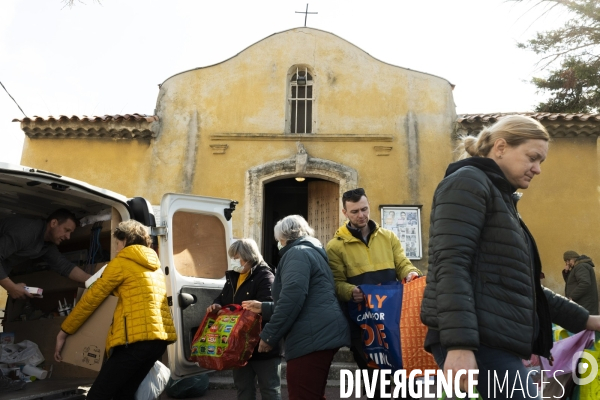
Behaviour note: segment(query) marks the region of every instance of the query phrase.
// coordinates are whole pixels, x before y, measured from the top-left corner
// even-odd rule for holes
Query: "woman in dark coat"
[[[328,375],[333,357],[339,348],[350,344],[349,327],[335,295],[333,275],[328,263],[327,255],[320,242],[313,237],[314,231],[300,215],[290,215],[279,221],[275,227],[275,237],[279,243],[281,257],[273,285],[273,302],[244,302],[244,307],[270,318],[260,336],[259,351],[267,351],[285,337],[285,356],[287,363],[287,379],[289,400],[323,399]]]
[[[541,263],[535,241],[516,210],[517,189],[527,189],[532,179],[541,172],[541,165],[547,157],[549,136],[546,130],[539,122],[525,116],[508,116],[482,131],[477,137],[462,138],[466,158],[450,165],[434,196],[430,220],[429,267],[421,314],[422,320],[429,328],[424,347],[432,352],[440,367],[455,374],[460,369],[479,369],[478,389],[482,397],[521,399],[536,398],[537,390],[530,381],[521,361],[534,354],[551,357],[552,340],[550,323],[554,322],[573,332],[589,329],[600,329],[600,317],[590,317],[585,309],[540,285]],[[499,385],[493,385],[495,373],[500,383],[507,377],[509,383],[501,392]],[[466,387],[466,376],[460,385]],[[524,390],[512,390],[515,385]]]
[[[270,267],[264,262],[256,243],[253,239],[241,239],[234,242],[228,250],[228,254],[232,259],[232,270],[226,272],[226,283],[220,295],[215,299],[213,304],[206,309],[208,313],[229,304],[240,304],[245,300],[269,301],[273,300],[271,289],[274,277]],[[258,344],[256,347],[251,358],[246,366],[233,370],[233,376],[239,400],[256,400],[256,395],[255,383],[257,379],[262,400],[281,400],[281,386],[280,382],[281,370],[281,353],[280,348],[276,342],[270,352],[258,352]],[[263,327],[269,317],[263,316]]]

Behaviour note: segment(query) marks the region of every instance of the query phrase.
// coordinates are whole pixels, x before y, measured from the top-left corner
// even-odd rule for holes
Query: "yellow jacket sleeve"
[[[86,292],[69,315],[61,325],[61,329],[68,334],[74,334],[89,317],[102,303],[123,281],[123,271],[119,260],[115,259],[108,264],[102,275]]]
[[[341,256],[335,248],[336,247],[332,242],[338,240],[334,239],[328,243],[326,250],[329,261],[329,265],[333,274],[336,294],[339,300],[346,302],[352,300],[352,291],[356,286],[347,282],[346,267]]]
[[[390,235],[392,247],[394,258],[395,269],[397,278],[400,281],[405,278],[411,272],[415,272],[422,276],[422,272],[413,265],[410,260],[406,257],[405,252],[400,241],[395,234]]]

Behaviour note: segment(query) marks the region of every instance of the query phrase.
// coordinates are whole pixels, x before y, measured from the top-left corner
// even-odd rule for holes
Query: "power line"
[[[24,112],[20,106],[17,102],[8,91],[2,83],[0,80],[0,84],[4,89],[9,96],[14,102],[26,118],[28,118],[26,114]]]

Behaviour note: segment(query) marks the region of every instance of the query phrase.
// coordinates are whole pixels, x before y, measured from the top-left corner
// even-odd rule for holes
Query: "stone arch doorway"
[[[270,233],[266,233],[265,215],[266,197],[266,189],[270,188],[269,184],[273,182],[273,188],[277,187],[276,181],[285,180],[295,181],[296,177],[305,178],[306,192],[306,210],[309,223],[317,230],[316,234],[323,240],[327,238],[328,232],[333,231],[345,220],[341,210],[341,200],[342,193],[358,186],[357,173],[355,169],[333,161],[310,157],[301,143],[297,143],[298,150],[296,154],[290,158],[274,161],[251,168],[246,172],[246,184],[244,222],[244,236],[254,238],[266,257],[271,258],[272,246],[276,244],[272,240],[272,228],[277,221],[270,223]],[[313,196],[308,196],[308,186],[316,186],[312,189]],[[282,182],[277,185],[285,185],[292,182]],[[309,208],[309,199],[313,205]],[[273,243],[267,247],[267,241]],[[327,220],[329,223],[320,223]]]
[[[263,246],[262,251],[266,261],[274,265],[279,262],[277,243],[273,236],[273,229],[276,223],[285,216],[295,214],[302,215],[315,231],[315,237],[321,241],[324,245],[333,237],[338,226],[339,218],[339,184],[326,180],[315,178],[306,178],[300,181],[294,178],[285,178],[264,184],[263,232],[262,230]]]

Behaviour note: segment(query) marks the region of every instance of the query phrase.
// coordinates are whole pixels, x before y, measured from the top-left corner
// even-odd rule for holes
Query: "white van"
[[[188,361],[192,339],[205,314],[206,308],[223,288],[225,272],[228,268],[227,250],[232,239],[231,216],[237,202],[232,200],[170,193],[164,195],[159,207],[152,207],[148,201],[139,197],[129,199],[119,194],[50,172],[27,167],[0,163],[0,219],[13,215],[18,215],[35,218],[45,218],[56,209],[65,208],[75,213],[78,218],[90,223],[77,229],[70,239],[59,246],[59,250],[76,264],[89,271],[113,258],[116,253],[112,232],[119,222],[133,218],[149,227],[157,242],[162,268],[166,276],[169,301],[178,336],[178,341],[168,347],[168,365],[175,379],[204,372],[194,363]],[[84,398],[76,387],[90,385],[98,372],[65,363],[56,363],[53,358],[55,339],[65,316],[57,316],[58,300],[73,299],[79,285],[33,261],[14,269],[11,279],[44,289],[43,298],[29,301],[7,299],[3,324],[3,333],[14,333],[14,343],[29,340],[38,345],[45,359],[44,368],[52,368],[52,377],[27,384],[24,389],[7,393],[0,392],[0,400],[31,399],[69,399]]]

